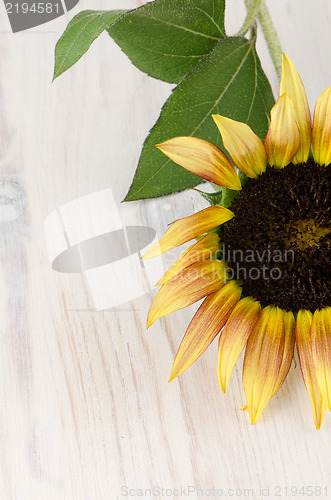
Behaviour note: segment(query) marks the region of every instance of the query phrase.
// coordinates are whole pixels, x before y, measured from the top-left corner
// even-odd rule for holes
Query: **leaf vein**
[[[210,110],[203,118],[196,128],[193,131],[190,135],[190,136],[194,134],[200,127],[202,124],[210,114],[215,107],[228,90],[233,81],[236,77],[245,61],[249,54],[251,50],[251,44],[249,44],[248,50],[246,55],[243,58],[235,73],[233,75],[229,82],[225,87],[223,91],[218,98],[214,103]],[[240,47],[234,51],[233,52],[233,53],[226,57],[224,60],[228,57],[233,56],[234,53],[242,48],[243,47]]]
[[[213,23],[217,28],[221,35],[224,36],[225,34],[223,30],[221,30],[220,26],[216,23],[215,19],[211,16],[205,11],[202,9],[198,7],[196,7],[196,10],[198,10],[206,15]]]
[[[254,101],[255,101],[257,86],[257,62],[256,57],[254,51],[252,51],[253,56],[254,60],[255,68],[254,75],[255,73],[255,80],[254,91],[250,107],[248,111],[246,122],[247,123],[250,117],[252,110]]]
[[[76,37],[77,38],[74,38],[72,42],[69,46],[67,52],[66,51],[64,58],[63,56],[62,62],[58,68],[57,74],[58,73],[62,72],[60,71],[66,61],[67,58],[69,53],[70,53],[77,40],[81,35],[83,32],[87,27],[92,22],[97,18],[97,16],[101,17],[102,15],[103,14],[99,14],[96,16],[92,17],[92,19],[87,23],[84,26],[78,33]]]
[[[163,19],[154,17],[155,16],[148,15],[144,15],[143,13],[139,13],[141,17],[145,17],[156,21],[162,23],[166,24],[185,31],[192,33],[192,34],[215,40],[219,41],[219,38],[208,35],[204,33],[192,30],[184,26],[178,25],[172,22],[169,22]]]

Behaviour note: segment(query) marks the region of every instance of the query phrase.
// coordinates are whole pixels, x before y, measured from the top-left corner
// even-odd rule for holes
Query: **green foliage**
[[[263,140],[268,128],[268,114],[274,103],[272,92],[255,50],[255,40],[248,40],[243,37],[226,37],[224,26],[225,0],[156,0],[131,11],[84,11],[74,17],[56,45],[54,79],[60,75],[80,59],[100,33],[106,29],[134,65],[151,76],[167,82],[178,84],[163,107],[159,118],[145,141],[135,176],[125,201],[162,196],[201,184],[201,179],[170,161],[154,145],[176,136],[196,136],[210,141],[222,148],[221,137],[210,115],[216,113],[247,123]],[[240,33],[244,33],[252,24],[257,13],[260,0],[254,0]],[[230,193],[223,191],[223,203]]]
[[[208,193],[210,192],[205,192],[194,188],[194,191],[198,192],[210,205],[221,205],[222,203],[222,199],[223,195],[222,190],[214,192]]]
[[[261,68],[253,42],[244,38],[228,38],[219,42],[215,49],[190,72],[175,89],[163,108],[160,116],[145,142],[133,182],[125,200],[130,201],[143,198],[150,198],[172,193],[201,183],[201,179],[169,160],[154,145],[177,136],[196,136],[222,147],[221,137],[210,114],[221,114],[250,125],[257,135],[264,138],[268,127],[267,113],[274,103],[271,88]]]
[[[56,46],[55,51],[55,64],[53,80],[55,79],[72,66],[85,54],[94,40],[110,25],[126,12],[125,10],[111,11],[97,11],[87,10],[76,15],[68,25],[66,29]]]
[[[132,63],[144,72],[151,76],[170,83],[177,83],[190,71],[194,68],[199,61],[211,52],[220,39],[225,38],[224,19],[225,0],[156,0],[129,12],[106,30],[130,59]]]

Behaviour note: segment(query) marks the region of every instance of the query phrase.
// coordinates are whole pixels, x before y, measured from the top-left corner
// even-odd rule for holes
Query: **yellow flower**
[[[253,423],[259,418],[270,400],[280,389],[290,369],[296,343],[303,378],[311,400],[316,428],[320,428],[327,409],[331,410],[331,326],[330,267],[331,229],[330,219],[331,107],[331,87],[325,90],[317,100],[312,124],[304,86],[292,62],[284,54],[280,95],[271,112],[270,126],[264,144],[247,125],[219,115],[213,116],[232,161],[213,144],[193,137],[178,137],[157,145],[167,156],[192,173],[237,193],[229,207],[215,205],[173,223],[160,241],[145,254],[144,258],[153,257],[192,240],[197,239],[158,282],[161,287],[149,311],[148,326],[160,317],[204,299],[192,320],[179,347],[172,369],[170,381],[182,373],[199,357],[219,334],[218,378],[221,389],[225,392],[231,373],[240,354],[246,346],[243,371],[243,384],[248,412]],[[233,164],[246,175],[247,183],[241,182]]]

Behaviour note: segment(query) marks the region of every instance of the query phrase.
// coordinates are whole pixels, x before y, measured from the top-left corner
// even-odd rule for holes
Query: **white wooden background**
[[[202,489],[198,494],[190,490],[190,498],[224,497],[287,498],[285,487],[327,486],[331,497],[330,470],[331,418],[328,414],[320,432],[315,431],[310,403],[298,368],[293,368],[281,391],[270,403],[262,418],[252,427],[246,413],[238,410],[244,402],[240,362],[234,372],[226,396],[218,388],[216,371],[217,341],[199,361],[176,381],[167,383],[174,355],[194,309],[179,312],[159,321],[147,332],[145,326],[152,295],[146,295],[114,310],[95,312],[85,281],[79,274],[61,274],[52,269],[48,258],[43,227],[45,217],[53,210],[71,200],[110,186],[118,203],[123,199],[133,176],[143,140],[158,116],[160,107],[169,94],[172,86],[149,78],[135,68],[105,33],[78,64],[52,84],[53,57],[55,43],[74,14],[87,8],[98,9],[132,8],[141,3],[136,0],[81,0],[77,7],[67,15],[43,26],[12,35],[2,2],[0,25],[0,165],[0,236],[0,498],[4,500],[96,500],[139,497],[140,490],[158,486],[167,489],[159,498],[176,498],[176,487],[184,499],[189,486]],[[329,0],[270,0],[269,3],[284,50],[296,65],[304,81],[312,109],[319,93],[331,83],[330,48],[331,5]],[[127,205],[124,210],[141,225],[150,225],[161,235],[170,221],[206,206],[192,191],[172,197]],[[228,0],[227,24],[230,34],[239,28],[244,16],[243,1]],[[259,51],[265,69],[277,93],[277,80],[260,34]],[[10,204],[5,196],[11,186],[8,182],[18,183],[19,200]]]

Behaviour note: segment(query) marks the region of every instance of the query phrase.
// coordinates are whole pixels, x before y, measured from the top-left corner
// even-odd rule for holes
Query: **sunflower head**
[[[145,254],[144,258],[153,257],[196,238],[196,240],[158,282],[161,287],[149,311],[148,326],[160,317],[204,299],[189,325],[176,356],[170,378],[175,378],[191,365],[219,334],[218,378],[221,389],[225,392],[235,363],[244,349],[243,384],[247,407],[252,423],[259,418],[270,400],[280,389],[290,369],[296,343],[303,378],[311,400],[315,425],[319,430],[327,409],[331,409],[331,298],[330,291],[331,205],[330,201],[331,161],[331,87],[327,88],[317,100],[312,123],[304,86],[293,63],[284,55],[279,98],[271,111],[270,124],[264,143],[247,125],[219,115],[212,115],[229,157],[212,143],[193,137],[178,137],[157,145],[168,157],[189,171],[205,179],[237,193],[230,206],[214,205],[173,223],[160,241]]]

